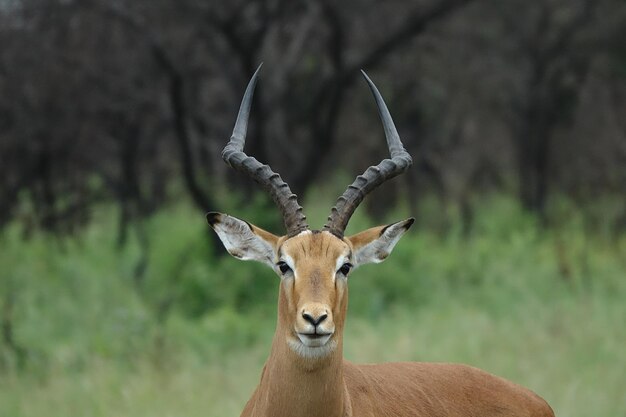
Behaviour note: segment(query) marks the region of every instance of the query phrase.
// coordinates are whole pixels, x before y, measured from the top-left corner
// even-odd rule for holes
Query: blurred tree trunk
[[[552,135],[554,120],[547,120],[546,115],[540,107],[540,103],[537,103],[537,107],[531,107],[527,110],[522,127],[518,133],[517,143],[518,143],[520,190],[520,199],[524,207],[543,216],[544,212],[548,188],[548,165],[550,150],[550,142]]]
[[[310,151],[292,182],[292,188],[297,193],[305,193],[318,176],[323,154],[329,152],[335,142],[336,129],[346,92],[359,77],[361,68],[370,71],[383,63],[389,56],[424,32],[432,25],[447,17],[475,0],[446,0],[432,3],[427,7],[418,7],[405,15],[404,20],[383,39],[355,59],[347,62],[347,54],[346,35],[343,29],[342,18],[338,11],[332,7],[330,2],[324,2],[323,14],[331,33],[327,46],[332,64],[332,72],[323,80],[313,103],[314,114],[311,120],[311,130],[318,143]]]
[[[533,35],[521,41],[523,50],[529,59],[529,76],[525,89],[526,95],[522,104],[518,108],[519,118],[515,135],[518,155],[519,191],[521,203],[527,209],[537,213],[545,220],[546,199],[548,194],[551,151],[551,141],[557,126],[572,116],[593,55],[584,49],[591,47],[581,42],[580,35],[593,18],[594,2],[590,0],[585,0],[572,8],[573,17],[564,23],[557,19],[559,10],[552,8],[546,3],[539,6],[540,13]]]
[[[191,134],[189,126],[190,116],[187,107],[185,92],[185,78],[158,35],[140,19],[128,11],[111,5],[102,5],[94,2],[95,7],[124,23],[144,39],[156,63],[163,72],[167,81],[166,96],[169,102],[176,141],[179,149],[180,161],[184,182],[195,204],[205,212],[213,209],[216,205],[210,194],[204,191],[198,181],[194,158],[191,146]],[[210,241],[214,254],[224,254],[225,250],[217,238],[213,237]],[[142,248],[148,247],[141,225],[137,225]],[[147,256],[142,256],[136,271],[143,271],[145,267],[145,260]],[[135,276],[140,277],[141,273],[137,272]]]
[[[15,357],[17,365],[20,368],[24,366],[27,359],[27,351],[15,340],[15,316],[14,311],[16,299],[16,291],[13,285],[9,282],[7,290],[3,300],[0,318],[0,324],[3,343]]]

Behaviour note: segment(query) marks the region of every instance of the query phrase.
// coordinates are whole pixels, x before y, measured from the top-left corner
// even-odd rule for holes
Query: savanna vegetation
[[[69,415],[118,416],[237,416],[257,381],[273,335],[278,280],[266,266],[211,254],[208,231],[202,215],[185,202],[169,206],[144,222],[151,244],[145,256],[134,238],[121,251],[117,245],[113,210],[104,206],[95,215],[97,220],[71,241],[39,233],[24,241],[20,225],[11,226],[0,240],[4,340],[0,352],[0,416],[65,416]],[[565,200],[553,207],[560,226],[549,231],[541,230],[535,217],[524,212],[513,198],[491,196],[476,204],[476,226],[470,235],[464,234],[460,216],[453,211],[444,215],[436,199],[425,199],[417,227],[401,242],[387,262],[359,269],[350,279],[351,295],[345,357],[360,362],[411,360],[465,362],[525,384],[547,398],[559,416],[623,416],[626,412],[623,390],[626,372],[626,302],[626,239],[604,230],[602,218],[590,225],[577,209]],[[308,204],[314,218],[321,222],[327,206],[316,206],[317,197]],[[368,228],[372,221],[357,212],[350,229]],[[254,219],[272,223],[273,212],[249,206],[249,213],[267,213]],[[389,214],[390,220],[407,214],[401,209]],[[139,281],[137,273],[144,264],[146,269]]]
[[[334,201],[357,174],[388,155],[374,102],[358,71],[363,67],[381,90],[414,166],[370,195],[351,220],[348,232],[415,215],[417,222],[384,264],[360,268],[350,279],[350,306],[344,356],[359,362],[411,360],[467,362],[536,390],[563,417],[626,417],[626,9],[622,0],[313,0],[0,0],[0,417],[134,416],[238,416],[258,379],[273,334],[278,280],[266,266],[230,259],[205,222],[204,213],[215,210],[235,215],[279,234],[283,229],[277,211],[252,183],[224,165],[219,155],[230,135],[245,86],[259,62],[264,62],[252,109],[246,152],[280,173],[304,205],[312,227],[320,227]]]

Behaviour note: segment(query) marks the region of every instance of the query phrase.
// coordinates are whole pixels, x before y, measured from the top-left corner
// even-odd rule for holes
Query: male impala
[[[257,79],[258,69],[246,89],[231,139],[221,154],[227,164],[251,177],[269,193],[282,212],[287,234],[280,237],[229,215],[212,212],[207,215],[208,220],[230,254],[239,259],[260,261],[274,269],[280,278],[277,326],[269,357],[262,372],[260,383],[245,407],[241,416],[270,417],[333,417],[450,416],[467,417],[506,416],[555,417],[546,402],[529,390],[481,370],[463,365],[431,363],[394,363],[375,365],[356,365],[344,360],[342,356],[344,326],[348,301],[348,277],[353,269],[363,264],[383,262],[413,222],[412,218],[385,226],[375,227],[349,237],[344,237],[344,231],[351,216],[364,197],[374,188],[407,169],[413,162],[402,144],[386,105],[372,81],[363,73],[377,103],[391,157],[368,169],[353,182],[338,200],[322,230],[310,230],[301,206],[287,184],[267,165],[263,165],[243,152],[252,97]]]

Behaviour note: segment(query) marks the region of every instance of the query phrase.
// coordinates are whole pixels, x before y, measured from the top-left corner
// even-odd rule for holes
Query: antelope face
[[[334,349],[337,344],[336,333],[341,334],[347,305],[347,278],[352,268],[352,251],[349,243],[327,232],[317,232],[305,231],[290,239],[285,240],[277,252],[277,271],[281,277],[282,290],[279,305],[281,319],[285,324],[285,336],[291,348],[303,356],[319,356]]]
[[[341,342],[348,302],[348,278],[352,270],[363,264],[382,262],[390,253],[401,237],[413,223],[413,219],[369,229],[354,236],[340,238],[327,231],[304,231],[292,237],[279,237],[237,218],[222,213],[209,213],[207,218],[230,254],[239,259],[259,261],[274,269],[281,280],[278,309],[279,322],[278,331],[292,350],[304,358],[321,358],[333,352]]]
[[[391,159],[384,159],[378,165],[370,167],[354,181],[337,201],[322,231],[310,231],[302,208],[286,183],[268,166],[245,154],[243,150],[254,89],[258,78],[259,68],[248,83],[231,138],[221,154],[228,165],[252,178],[268,192],[283,214],[287,235],[279,237],[239,219],[221,213],[208,213],[207,218],[230,254],[239,259],[260,261],[273,268],[281,279],[279,298],[279,324],[277,332],[296,353],[307,358],[324,357],[340,346],[347,305],[347,280],[351,270],[365,263],[383,261],[413,222],[411,219],[385,226],[376,227],[350,237],[344,237],[344,232],[350,218],[364,197],[377,186],[407,170],[412,164],[411,156],[405,150],[383,99],[373,82],[363,73],[376,101],[383,126]]]

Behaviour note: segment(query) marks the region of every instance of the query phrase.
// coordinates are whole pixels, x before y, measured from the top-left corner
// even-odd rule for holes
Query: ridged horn
[[[237,118],[230,141],[222,151],[222,157],[226,163],[237,171],[241,172],[251,178],[269,193],[281,212],[288,235],[294,235],[309,228],[302,208],[297,201],[297,196],[291,192],[288,184],[282,180],[279,174],[273,172],[269,165],[263,164],[253,157],[249,156],[243,152],[245,142],[251,105],[255,87],[258,79],[258,74],[261,68],[262,63],[255,72],[249,82],[242,100]]]
[[[349,221],[354,212],[367,194],[386,181],[406,171],[412,164],[412,159],[409,153],[405,150],[391,116],[383,99],[375,85],[363,70],[361,71],[369,86],[375,99],[384,130],[391,159],[383,159],[378,165],[369,167],[363,174],[358,176],[355,180],[338,199],[329,216],[324,229],[342,238]]]

